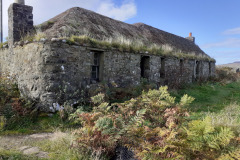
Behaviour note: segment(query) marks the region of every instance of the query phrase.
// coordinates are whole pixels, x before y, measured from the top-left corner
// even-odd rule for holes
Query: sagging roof
[[[125,23],[99,14],[79,7],[75,7],[66,11],[47,21],[40,25],[41,30],[50,38],[70,37],[72,35],[86,35],[90,37],[94,38],[98,40],[114,40],[118,39],[121,41],[130,41],[143,44],[147,46],[155,45],[164,46],[170,46],[176,50],[185,53],[193,53],[197,55],[206,55],[195,43],[182,37],[166,32],[142,23],[130,24]]]

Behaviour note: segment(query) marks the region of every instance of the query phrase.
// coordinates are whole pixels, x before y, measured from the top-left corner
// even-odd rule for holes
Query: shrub
[[[8,76],[4,76],[6,77],[0,77],[0,116],[2,117],[0,121],[2,130],[3,129],[11,129],[17,126],[20,127],[25,124],[34,119],[36,111],[32,108],[32,103],[20,98],[20,93],[17,86],[14,82],[15,81]]]
[[[231,152],[222,155],[217,159],[219,160],[236,160],[240,159],[240,149],[236,149],[233,151],[229,151]]]
[[[237,144],[232,142],[238,138],[236,138],[233,131],[228,127],[214,126],[210,117],[208,117],[202,120],[195,120],[188,123],[187,118],[189,115],[187,111],[182,108],[191,104],[194,98],[184,95],[179,102],[175,102],[175,97],[170,96],[167,90],[167,87],[161,87],[157,90],[155,89],[147,91],[143,91],[139,97],[120,103],[114,103],[110,104],[104,101],[105,98],[103,93],[91,98],[95,105],[92,112],[78,112],[76,117],[83,127],[75,131],[75,135],[77,136],[77,146],[80,148],[86,148],[91,151],[95,158],[112,157],[117,146],[125,146],[132,150],[138,159],[160,160],[165,159],[214,159],[214,158],[226,155],[234,154]]]
[[[104,99],[102,93],[92,98],[93,101],[99,105],[94,107],[93,112],[83,112],[77,115],[79,120],[80,120],[83,127],[79,129],[74,133],[78,136],[77,140],[79,147],[84,147],[90,150],[99,158],[104,155],[113,156],[115,149],[119,144],[127,146],[134,149],[134,151],[138,157],[147,157],[150,153],[146,153],[145,149],[150,147],[159,149],[162,153],[161,155],[157,154],[155,155],[153,150],[151,151],[154,157],[158,155],[159,158],[168,157],[168,155],[171,151],[171,145],[170,140],[174,140],[178,126],[188,114],[179,107],[187,105],[193,101],[194,99],[186,95],[182,98],[180,103],[175,103],[175,98],[170,96],[167,90],[167,87],[160,87],[159,90],[150,90],[147,92],[143,92],[142,95],[137,98],[121,103],[110,104],[102,101]],[[152,140],[159,140],[159,143],[156,143]],[[172,157],[176,157],[175,153]]]
[[[205,119],[201,120],[195,120],[188,123],[188,127],[184,129],[184,137],[181,137],[182,141],[181,148],[183,152],[183,155],[188,158],[197,158],[202,157],[206,159],[214,159],[214,158],[219,156],[226,151],[226,149],[229,145],[231,140],[234,138],[234,134],[231,130],[230,128],[224,127],[218,128],[213,126],[211,122],[212,122],[210,117],[206,117]]]
[[[232,71],[232,68],[228,67],[222,67],[220,68],[216,68],[216,76],[215,81],[225,83],[229,83],[234,82],[239,80],[240,76],[240,74]]]

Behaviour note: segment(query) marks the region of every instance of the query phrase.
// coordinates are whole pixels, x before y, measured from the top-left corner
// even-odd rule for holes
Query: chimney
[[[33,31],[33,13],[32,15],[33,8],[34,7],[25,5],[25,1],[23,0],[15,0],[13,4],[11,4],[8,10],[8,42],[10,47],[11,47],[15,44],[14,43],[19,41],[25,37],[25,36]]]
[[[15,0],[14,4],[15,3],[16,3],[20,4],[25,5],[25,1],[23,0]]]
[[[192,36],[192,32],[190,32],[189,35],[190,36],[185,38],[192,42],[195,43],[195,37]]]
[[[1,31],[0,36],[0,41],[2,44],[3,40],[3,9],[2,0],[0,0],[0,33]]]

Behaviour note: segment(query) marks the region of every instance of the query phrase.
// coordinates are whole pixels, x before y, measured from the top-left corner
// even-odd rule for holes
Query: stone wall
[[[216,67],[215,62],[210,62],[210,75],[208,76],[213,77],[214,77],[216,72]]]
[[[118,86],[125,87],[129,85],[130,84],[135,85],[139,84],[140,80],[140,61],[141,58],[140,55],[138,55],[130,53],[122,53],[118,51],[109,51],[105,53],[104,54],[104,78],[103,80],[109,83],[115,84]]]
[[[46,111],[55,103],[62,103],[67,100],[71,100],[71,103],[75,103],[81,95],[81,91],[90,89],[95,87],[100,83],[92,78],[92,68],[94,65],[94,54],[99,54],[99,78],[100,82],[111,87],[124,87],[135,86],[140,83],[142,71],[141,62],[144,58],[147,59],[146,64],[146,71],[149,81],[155,83],[157,86],[162,85],[178,85],[184,83],[182,82],[190,83],[198,78],[196,75],[196,60],[181,60],[176,58],[166,57],[162,57],[146,53],[144,54],[140,54],[125,52],[121,52],[117,50],[103,50],[86,46],[70,45],[61,41],[55,42],[35,42],[27,44],[10,49],[4,49],[0,51],[0,68],[2,73],[8,72],[12,77],[16,77],[17,82],[21,91],[21,95],[37,101],[40,108]],[[215,63],[199,61],[199,76],[206,78],[215,73]],[[160,74],[163,66],[165,71],[164,77]],[[164,60],[165,65],[162,64]]]
[[[14,78],[18,84],[19,88],[21,92],[22,96],[30,98],[34,100],[39,100],[39,97],[44,94],[44,90],[45,76],[42,72],[42,71],[44,67],[43,58],[43,54],[49,50],[50,49],[43,45],[45,44],[39,43],[33,43],[23,46],[19,46],[13,49],[14,50],[6,49],[1,49],[0,52],[0,67],[1,73],[6,75],[5,76],[11,75],[9,76],[13,78]]]
[[[160,84],[161,80],[160,79],[161,60],[161,57],[153,55],[151,55],[150,58],[150,75],[149,80],[154,83],[159,84]]]

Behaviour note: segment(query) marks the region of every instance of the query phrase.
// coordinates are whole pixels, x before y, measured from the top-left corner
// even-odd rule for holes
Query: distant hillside
[[[229,63],[230,64],[217,65],[217,67],[228,67],[233,68],[234,72],[235,71],[239,68],[240,70],[240,61],[235,61],[237,62]]]

